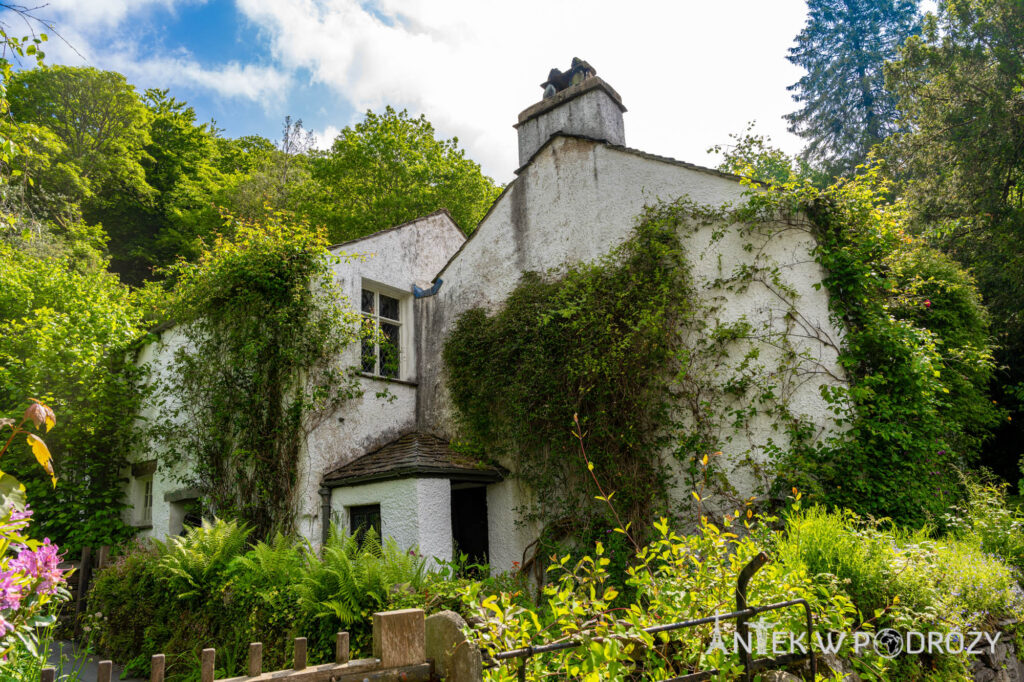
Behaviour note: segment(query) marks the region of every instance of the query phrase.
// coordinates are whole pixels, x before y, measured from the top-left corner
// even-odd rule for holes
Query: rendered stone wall
[[[394,539],[403,550],[416,548],[425,556],[448,560],[452,557],[450,482],[442,478],[408,478],[396,480],[383,481],[333,489],[331,495],[332,521],[349,534],[355,529],[349,528],[349,507],[379,504],[381,512],[381,534]]]
[[[364,395],[342,405],[334,414],[316,416],[300,454],[296,494],[298,531],[316,545],[321,539],[321,499],[318,491],[323,474],[383,445],[416,427],[418,364],[417,344],[414,338],[403,350],[403,381],[397,382],[366,376],[358,378]],[[432,278],[466,239],[445,212],[440,212],[332,249],[340,261],[331,265],[343,293],[352,307],[357,310],[363,281],[389,288],[402,302],[403,328],[407,334],[416,330],[412,285],[429,288]],[[144,536],[162,537],[177,530],[181,516],[163,496],[183,487],[177,479],[181,473],[160,465],[154,477],[153,527],[139,533]],[[167,378],[172,366],[174,353],[186,342],[182,332],[173,328],[161,332],[159,341],[142,348],[136,363],[149,366],[156,377]],[[140,418],[153,420],[173,406],[173,396],[156,396],[140,411]],[[134,481],[129,481],[125,490],[132,508],[125,512],[129,522],[141,515],[141,500]],[[342,369],[359,365],[359,349],[356,343],[337,362]],[[152,446],[145,446],[131,456],[132,461],[143,461],[160,456]],[[169,398],[170,402],[161,407],[160,398]],[[443,540],[437,550],[444,553]]]
[[[422,361],[418,413],[419,425],[451,438],[457,431],[446,385],[441,349],[460,314],[475,306],[497,311],[527,271],[550,272],[570,263],[596,260],[627,239],[645,206],[686,196],[697,203],[713,206],[741,202],[746,188],[730,176],[575,137],[558,136],[548,143],[499,199],[472,237],[439,275],[446,281],[438,295],[421,302],[419,316]],[[819,331],[822,338],[796,339],[797,350],[806,350],[824,368],[841,380],[835,349],[842,335],[829,318],[827,291],[815,289],[825,275],[811,254],[815,242],[807,233],[778,226],[759,235],[741,236],[739,227],[715,225],[683,237],[697,287],[704,301],[720,306],[717,314],[722,322],[744,319],[759,327],[777,328],[785,322],[788,306],[771,290],[756,284],[739,293],[716,289],[712,282],[756,258],[772,259],[778,263],[780,278],[798,293],[797,305],[805,323]],[[812,375],[793,391],[791,408],[828,430],[833,418],[820,394],[821,385],[837,380],[825,373]],[[761,451],[769,438],[784,446],[784,439],[762,418],[742,432],[729,433],[733,452]],[[494,529],[508,538],[508,544],[491,543],[493,558],[504,563],[521,560],[522,552],[535,533]],[[528,501],[521,494],[508,489],[488,497],[491,518],[515,516],[513,509]],[[755,482],[752,472],[730,461],[732,482],[742,491],[752,489]],[[677,478],[677,499],[689,496],[689,489]],[[774,350],[765,346],[762,356],[769,362]],[[722,239],[714,242],[711,232],[725,230]],[[739,363],[742,348],[729,362]]]

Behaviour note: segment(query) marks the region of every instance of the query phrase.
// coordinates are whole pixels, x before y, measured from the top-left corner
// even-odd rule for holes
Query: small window
[[[152,475],[140,481],[142,488],[142,497],[141,520],[148,523],[152,523],[153,501],[153,482]]]
[[[364,535],[367,530],[372,528],[379,539],[381,535],[381,519],[380,504],[371,505],[355,506],[349,508],[349,530],[356,538],[359,545],[362,545]]]
[[[402,331],[401,301],[396,297],[375,289],[363,288],[361,295],[361,311],[369,329],[379,329],[384,338],[379,340],[372,338],[363,339],[361,362],[363,372],[383,377],[398,378],[401,372],[401,357]]]

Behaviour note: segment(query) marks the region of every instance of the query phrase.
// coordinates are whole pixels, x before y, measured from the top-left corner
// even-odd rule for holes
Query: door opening
[[[487,498],[485,486],[463,487],[453,484],[451,492],[451,507],[452,531],[455,552],[467,554],[471,563],[487,564],[489,551],[488,538]]]

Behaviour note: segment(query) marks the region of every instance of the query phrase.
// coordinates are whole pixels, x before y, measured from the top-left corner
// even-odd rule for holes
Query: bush
[[[662,679],[715,667],[729,679],[740,673],[732,620],[719,625],[727,651],[713,649],[715,626],[707,625],[654,636],[642,632],[642,628],[732,611],[738,573],[762,548],[774,550],[775,560],[762,568],[749,584],[748,599],[753,606],[804,597],[812,607],[817,634],[894,629],[904,632],[991,631],[1000,619],[1024,617],[1024,599],[1012,567],[971,540],[957,537],[930,539],[925,530],[907,531],[862,519],[848,510],[830,511],[818,506],[802,509],[797,498],[778,530],[772,530],[776,519],[755,516],[740,523],[736,514],[718,525],[703,520],[696,534],[683,536],[672,531],[664,520],[655,525],[657,538],[637,553],[624,584],[613,580],[604,543],[596,542],[591,553],[574,563],[568,554],[557,559],[549,570],[549,583],[543,588],[544,606],[534,608],[514,600],[510,594],[485,595],[473,584],[463,593],[467,604],[485,623],[472,634],[484,651],[494,652],[572,637],[583,640],[584,646],[534,657],[527,662],[528,680],[552,676]],[[839,652],[867,679],[964,679],[971,659],[966,653],[885,659],[869,649],[852,655],[852,637],[846,637]],[[763,618],[775,624],[776,631],[799,633],[804,629],[802,609],[790,608],[764,614]],[[490,669],[486,680],[514,680],[514,665]]]
[[[956,536],[978,545],[986,552],[998,555],[1020,570],[1024,570],[1024,515],[1018,506],[1008,507],[1006,496],[1007,485],[998,481],[986,474],[963,475],[966,498],[963,504],[954,507],[946,517],[946,523]]]
[[[792,570],[805,570],[811,575],[837,579],[857,607],[859,622],[888,622],[895,626],[920,630],[977,629],[997,619],[1024,615],[1024,595],[1019,588],[1014,569],[972,537],[951,535],[941,539],[930,539],[925,528],[909,532],[862,519],[850,511],[828,511],[818,505],[805,510],[796,508],[787,515],[785,532],[776,536],[775,550],[779,561]]]
[[[311,663],[332,659],[335,632],[349,630],[353,656],[369,653],[373,611],[388,610],[398,600],[405,606],[423,605],[425,590],[437,579],[427,571],[425,558],[400,550],[391,538],[381,543],[369,532],[360,543],[333,530],[319,557],[304,540],[280,534],[270,541],[248,546],[248,528],[236,522],[217,520],[164,543],[153,541],[129,545],[115,564],[98,575],[90,596],[90,609],[106,616],[99,625],[98,642],[114,659],[129,661],[129,672],[146,675],[152,654],[166,653],[168,679],[186,679],[196,671],[201,648],[216,647],[218,676],[238,675],[243,671],[248,642],[259,641],[264,644],[264,669],[281,669],[290,664],[293,637],[307,636]]]

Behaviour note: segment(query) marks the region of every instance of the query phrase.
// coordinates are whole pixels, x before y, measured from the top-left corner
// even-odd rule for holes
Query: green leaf
[[[25,492],[25,488],[14,476],[0,471],[0,514],[6,515],[13,510],[20,511],[24,511],[27,502],[27,498]]]

